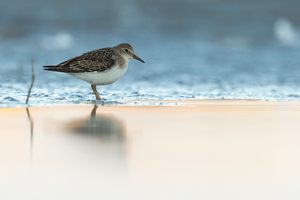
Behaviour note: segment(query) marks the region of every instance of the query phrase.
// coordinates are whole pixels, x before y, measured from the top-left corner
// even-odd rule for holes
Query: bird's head
[[[133,48],[130,44],[126,43],[121,43],[123,44],[120,44],[115,47],[121,55],[123,55],[125,58],[130,59],[135,59],[143,63],[146,63],[143,60],[136,55],[135,54]]]

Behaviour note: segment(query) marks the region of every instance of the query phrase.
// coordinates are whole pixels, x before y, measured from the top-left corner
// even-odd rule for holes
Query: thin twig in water
[[[33,145],[33,131],[34,127],[33,120],[32,120],[28,106],[27,105],[26,110],[28,119],[30,123],[30,156],[31,160],[30,162],[32,165],[32,161]],[[31,92],[32,89],[35,81],[34,63],[34,60],[32,60],[31,64],[32,70],[31,83],[27,94],[26,103],[28,105],[29,100]]]
[[[32,71],[31,84],[28,91],[26,100],[26,104],[28,104],[28,103],[30,96],[32,88],[34,84],[35,79],[34,66],[34,60],[32,60],[31,67],[32,67]]]

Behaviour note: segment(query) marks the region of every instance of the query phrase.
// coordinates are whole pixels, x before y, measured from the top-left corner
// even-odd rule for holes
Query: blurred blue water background
[[[89,103],[94,97],[89,85],[68,75],[43,71],[41,66],[48,64],[55,64],[90,50],[115,45],[122,42],[129,42],[134,46],[137,54],[146,61],[146,65],[132,60],[127,74],[113,85],[97,88],[107,101],[124,103],[140,100],[189,99],[251,99],[274,100],[300,100],[300,94],[300,14],[299,9],[300,1],[294,0],[180,0],[112,0],[108,1],[92,0],[85,1],[73,0],[26,0],[22,1],[12,0],[1,0],[0,6],[0,107],[24,105],[31,76],[31,59],[35,61],[36,81],[30,101],[31,105],[38,105],[64,103]]]

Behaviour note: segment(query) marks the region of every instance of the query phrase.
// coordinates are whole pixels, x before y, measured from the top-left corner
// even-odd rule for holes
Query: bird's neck
[[[122,68],[125,67],[127,67],[129,59],[125,56],[121,55],[117,56],[116,60],[116,64]]]

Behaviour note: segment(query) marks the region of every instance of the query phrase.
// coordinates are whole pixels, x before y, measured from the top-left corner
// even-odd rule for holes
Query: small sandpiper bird
[[[136,55],[134,53],[133,47],[127,43],[123,43],[114,47],[98,49],[93,51],[82,54],[82,55],[63,62],[57,65],[48,66],[44,66],[45,71],[46,70],[59,72],[63,72],[76,77],[90,83],[97,100],[101,100],[99,93],[97,92],[96,85],[105,85],[112,84],[124,75],[128,67],[128,63],[129,59],[135,59],[140,61],[144,63],[144,61]]]

